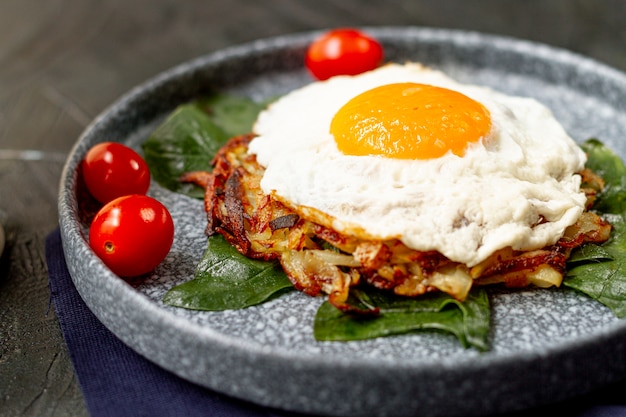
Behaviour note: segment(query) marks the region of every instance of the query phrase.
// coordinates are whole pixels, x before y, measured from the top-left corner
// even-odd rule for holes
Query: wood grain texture
[[[50,307],[44,252],[44,238],[57,225],[56,200],[59,177],[65,157],[87,124],[117,98],[135,85],[178,63],[225,47],[275,35],[341,26],[370,26],[411,25],[466,29],[539,41],[590,56],[622,70],[626,70],[626,3],[622,0],[445,0],[264,0],[216,0],[210,1],[150,0],[49,0],[0,0],[0,218],[7,230],[7,248],[0,261],[0,416],[86,416],[87,412],[53,311]]]

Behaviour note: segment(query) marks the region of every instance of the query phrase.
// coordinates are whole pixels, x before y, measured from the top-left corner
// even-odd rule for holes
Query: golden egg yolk
[[[480,103],[456,91],[430,85],[408,82],[384,85],[367,91],[353,98],[336,113],[331,123],[330,130],[340,151],[347,155],[380,155],[391,158],[402,159],[431,159],[441,157],[450,151],[457,156],[463,156],[469,143],[478,142],[490,132],[491,122],[489,111]]]

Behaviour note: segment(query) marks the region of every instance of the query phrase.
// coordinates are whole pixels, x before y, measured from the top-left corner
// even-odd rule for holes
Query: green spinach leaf
[[[229,136],[193,103],[180,106],[159,126],[155,130],[143,144],[144,157],[150,169],[152,177],[160,184],[167,189],[197,198],[203,198],[204,192],[201,188],[190,184],[183,184],[178,180],[183,173],[199,170],[210,170],[210,163],[217,150],[226,143]]]
[[[198,100],[196,105],[205,112],[212,122],[222,129],[229,137],[250,133],[254,123],[260,111],[266,107],[269,102],[256,102],[245,97],[223,94],[218,94]]]
[[[318,310],[314,322],[314,336],[319,341],[341,341],[360,340],[408,333],[421,330],[435,330],[454,334],[464,347],[473,347],[481,351],[488,351],[488,339],[490,323],[490,304],[486,291],[479,289],[472,290],[464,302],[460,302],[443,293],[437,293],[415,298],[395,296],[387,292],[368,288],[351,291],[352,303],[359,305],[377,306],[380,310],[380,316],[362,316],[344,313],[327,302],[323,303]]]
[[[174,287],[167,292],[163,300],[165,304],[190,309],[216,311],[234,309],[240,309],[264,302],[285,291],[293,289],[293,285],[286,276],[278,262],[269,262],[250,259],[242,255],[219,234],[208,238],[208,245],[203,258],[197,267],[193,279],[187,282]]]
[[[204,190],[192,184],[184,184],[179,181],[180,176],[186,172],[211,169],[211,161],[218,150],[233,136],[249,133],[258,114],[266,105],[266,103],[258,103],[244,97],[223,94],[208,97],[177,107],[143,144],[144,156],[153,177],[160,185],[170,190],[196,198],[203,198]]]
[[[569,261],[564,285],[582,292],[610,308],[615,315],[620,318],[626,317],[626,168],[621,159],[602,143],[594,139],[590,139],[581,146],[589,156],[587,166],[603,177],[606,182],[605,190],[600,194],[594,207],[612,224],[613,228],[610,239],[601,246],[593,245],[586,245],[573,253]]]

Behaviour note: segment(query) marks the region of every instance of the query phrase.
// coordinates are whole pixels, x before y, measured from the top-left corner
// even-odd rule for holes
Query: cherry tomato
[[[89,239],[91,248],[102,261],[116,274],[122,277],[135,277],[151,271],[164,260],[172,245],[174,236],[174,227],[172,218],[166,207],[156,199],[145,195],[128,195],[113,200],[103,206],[93,219],[89,232]]]
[[[378,41],[355,29],[346,28],[332,30],[313,41],[307,50],[305,58],[305,64],[309,71],[319,80],[324,80],[336,75],[354,75],[377,68],[381,63],[384,55],[382,46]]]
[[[148,166],[141,156],[132,149],[120,143],[110,142],[105,142],[93,146],[87,153],[82,164],[83,177],[90,193],[100,202],[104,204],[118,197],[133,194],[146,194],[150,184],[150,174]]]

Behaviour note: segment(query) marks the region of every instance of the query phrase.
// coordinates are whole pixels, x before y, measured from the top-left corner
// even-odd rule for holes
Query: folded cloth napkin
[[[52,300],[90,415],[94,417],[142,416],[159,417],[182,416],[205,417],[294,417],[298,414],[267,409],[214,392],[184,380],[150,362],[125,345],[94,316],[79,295],[70,277],[62,250],[60,233],[58,229],[49,234],[46,240],[46,257],[49,275],[49,282]],[[604,388],[593,394],[579,399],[510,415],[510,417],[531,417],[540,412],[551,413],[564,417],[609,417],[626,416],[626,382]]]
[[[83,301],[73,284],[62,251],[60,232],[58,228],[46,238],[46,257],[49,275],[49,283],[52,300],[90,415],[94,417],[144,416],[157,417],[181,416],[252,417],[290,417],[296,415],[267,409],[227,397],[184,380],[150,362],[125,345],[96,318]]]

